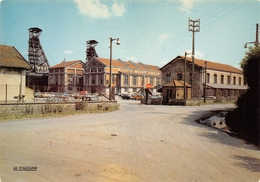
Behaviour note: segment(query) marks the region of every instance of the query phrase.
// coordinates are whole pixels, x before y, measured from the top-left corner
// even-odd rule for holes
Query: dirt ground
[[[256,182],[260,181],[260,152],[255,146],[246,144],[241,140],[215,129],[199,124],[193,121],[210,110],[215,109],[233,108],[233,105],[188,106],[153,106],[142,105],[135,101],[119,100],[120,110],[111,113],[95,114],[86,114],[64,117],[7,121],[0,122],[0,182],[47,181],[74,181],[97,182],[171,182],[175,181],[180,182],[192,181],[203,182],[214,181]],[[37,171],[14,171],[23,167],[37,167]]]

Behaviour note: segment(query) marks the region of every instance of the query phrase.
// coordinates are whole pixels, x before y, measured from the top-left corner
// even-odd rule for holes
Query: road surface
[[[185,106],[164,106],[142,105],[137,101],[129,101],[118,99],[120,110],[111,113],[93,114],[84,114],[72,116],[50,118],[7,121],[0,122],[0,182],[43,181],[65,181],[104,182],[186,182],[190,181],[205,182],[211,181],[222,182],[258,182],[260,178],[260,152],[255,146],[246,144],[242,140],[232,137],[221,131],[193,122],[209,110],[214,109],[232,108],[232,105]]]

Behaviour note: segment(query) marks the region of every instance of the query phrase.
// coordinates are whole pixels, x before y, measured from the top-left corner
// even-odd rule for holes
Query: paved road
[[[1,182],[10,181],[74,181],[101,182],[138,182],[149,182],[198,181],[202,182],[215,181],[258,182],[260,178],[260,152],[254,146],[245,144],[242,140],[231,137],[226,134],[212,128],[195,123],[194,120],[211,109],[219,109],[235,107],[231,105],[220,105],[185,107],[181,106],[160,106],[142,105],[137,101],[119,100],[121,110],[110,113],[96,114],[85,114],[73,116],[39,119],[20,120],[0,122],[0,172]],[[37,167],[37,171],[13,171],[13,167],[18,167],[27,166]]]

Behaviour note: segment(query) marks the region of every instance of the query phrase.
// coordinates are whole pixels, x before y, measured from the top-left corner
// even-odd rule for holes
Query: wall
[[[25,95],[25,83],[26,79],[25,75],[26,73],[25,69],[17,68],[7,68],[1,67],[0,70],[0,82],[1,80],[0,87],[0,102],[6,100],[6,95],[8,101],[13,101],[18,100],[14,98],[15,96],[24,95]]]
[[[73,102],[69,103],[25,103],[5,104],[1,104],[0,111],[0,118],[2,118],[2,119],[11,115],[14,117],[15,116],[17,117],[27,115],[42,115],[50,113],[54,114],[60,112],[67,113],[71,113],[75,112],[76,104],[79,103],[83,103],[81,102]],[[114,101],[109,101],[107,102],[95,102],[91,103],[89,102],[85,102],[87,106],[85,110],[90,109],[95,109],[99,107],[101,108],[99,109],[105,109],[108,105],[109,107],[114,106],[116,106],[118,102]]]

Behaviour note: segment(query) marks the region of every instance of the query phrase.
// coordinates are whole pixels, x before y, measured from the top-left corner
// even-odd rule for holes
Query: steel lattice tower
[[[96,40],[90,40],[85,42],[87,42],[86,56],[86,60],[87,62],[91,60],[92,57],[98,57],[97,53],[96,52],[95,48],[98,43]]]
[[[32,68],[31,72],[40,73],[48,73],[49,67],[50,67],[47,59],[42,47],[40,43],[39,37],[42,31],[40,28],[34,27],[29,29],[29,39],[28,58],[28,62],[31,66]]]

